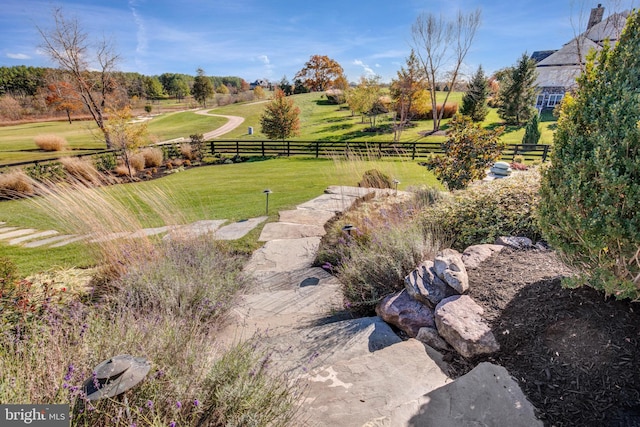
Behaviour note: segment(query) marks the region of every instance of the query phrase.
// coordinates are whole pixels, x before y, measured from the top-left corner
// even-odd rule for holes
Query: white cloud
[[[267,55],[259,55],[258,58],[263,64],[268,65],[270,64],[270,61]]]
[[[25,54],[19,53],[16,54],[12,53],[7,53],[7,55],[6,55],[8,58],[22,60],[31,59],[31,57]]]
[[[375,66],[376,68],[380,68],[382,66],[380,64],[376,63]]]
[[[366,75],[366,76],[371,77],[375,76],[376,74],[373,70],[372,68],[371,68],[360,60],[354,60],[353,63],[355,65],[362,67]]]
[[[145,24],[141,16],[137,12],[135,8],[136,2],[134,1],[129,1],[129,6],[133,16],[134,21],[137,27],[137,41],[136,52],[142,55],[146,51],[148,44],[148,39]]]

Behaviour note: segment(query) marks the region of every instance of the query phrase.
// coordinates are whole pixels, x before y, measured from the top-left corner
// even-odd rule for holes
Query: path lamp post
[[[356,227],[352,225],[349,224],[342,227],[342,231],[346,232],[350,237],[353,230],[356,230]]]
[[[401,182],[397,179],[393,179],[393,181],[392,181],[394,185],[395,189],[395,196],[397,196],[398,186],[398,184]]]
[[[272,192],[270,189],[266,189],[262,191],[266,196],[266,207],[265,212],[266,216],[268,216],[269,204],[269,194],[273,193]]]

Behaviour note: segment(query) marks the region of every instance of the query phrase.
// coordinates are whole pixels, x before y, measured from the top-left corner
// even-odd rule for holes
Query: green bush
[[[584,271],[582,276],[571,281],[572,286],[586,284],[620,298],[640,298],[640,216],[638,212],[640,205],[640,101],[637,89],[640,85],[640,12],[634,11],[629,15],[625,29],[614,48],[605,47],[600,53],[590,55],[585,70],[578,80],[578,86],[574,96],[565,96],[554,141],[551,167],[544,172],[541,190],[540,223],[549,242],[565,255],[566,261]]]
[[[103,173],[114,170],[117,164],[117,160],[114,153],[105,153],[97,155],[94,159],[94,163],[96,168],[99,172]]]
[[[437,178],[451,190],[464,189],[473,181],[484,177],[486,169],[499,159],[504,143],[498,138],[505,128],[501,127],[494,130],[482,129],[479,123],[473,123],[470,117],[457,114],[449,124],[448,138],[443,144],[444,155],[434,156],[427,161],[426,166],[435,173]]]
[[[26,167],[25,166],[24,171],[28,176],[37,181],[44,182],[48,181],[55,182],[64,179],[66,174],[63,165],[59,162],[50,162],[48,163],[37,163],[32,166]]]
[[[11,284],[18,279],[18,272],[17,267],[13,261],[9,257],[2,256],[0,259],[0,297],[4,294],[3,289],[6,284]]]
[[[448,234],[454,248],[460,251],[471,245],[485,243],[493,243],[497,237],[508,235],[530,237],[533,241],[540,239],[541,234],[535,213],[539,202],[539,174],[537,170],[518,173],[506,179],[501,179],[475,186],[466,190],[452,193],[451,197],[442,199],[432,207],[422,211],[422,218],[426,226],[437,226]]]

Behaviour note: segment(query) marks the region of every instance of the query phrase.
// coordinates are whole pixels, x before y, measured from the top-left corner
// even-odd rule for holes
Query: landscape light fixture
[[[342,227],[342,231],[346,232],[350,237],[353,230],[356,230],[356,227],[352,225],[349,224]]]
[[[266,189],[262,191],[266,196],[266,207],[265,212],[266,216],[268,216],[269,204],[269,194],[273,193],[272,192],[270,189]]]
[[[92,377],[88,379],[84,382],[83,389],[87,400],[95,400],[117,396],[130,389],[142,381],[149,371],[152,364],[145,358],[124,354],[115,356],[102,362],[94,368]]]
[[[397,179],[393,179],[393,181],[392,181],[394,185],[395,189],[395,194],[397,197],[398,185],[401,181],[400,181]]]

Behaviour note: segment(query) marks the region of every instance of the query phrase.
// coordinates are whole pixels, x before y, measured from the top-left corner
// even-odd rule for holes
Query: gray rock
[[[431,392],[426,395],[426,403],[422,405],[419,411],[405,425],[411,427],[456,427],[497,426],[524,427],[540,427],[544,424],[536,418],[534,406],[529,402],[517,383],[503,367],[489,363],[483,362],[468,373],[452,382]]]
[[[437,329],[433,328],[423,327],[418,332],[416,339],[424,343],[437,350],[450,350],[451,348],[443,338],[438,333]]]
[[[434,268],[437,276],[455,290],[458,294],[462,294],[468,290],[469,285],[469,281],[465,266],[460,253],[452,249],[445,249],[437,254],[434,261]]]
[[[473,245],[466,248],[462,255],[462,260],[466,267],[467,268],[476,268],[483,262],[492,256],[493,254],[498,253],[506,246],[503,245],[482,244],[478,245]]]
[[[460,354],[467,359],[481,354],[493,353],[499,350],[499,346],[490,328],[482,317],[483,309],[470,297],[466,295],[448,297],[441,301],[435,309],[435,321],[439,334]]]
[[[495,244],[500,245],[507,246],[516,249],[530,249],[534,247],[532,240],[526,237],[504,236],[500,236],[502,237],[497,238]]]
[[[455,294],[454,290],[438,277],[435,271],[433,261],[426,260],[408,275],[404,278],[405,287],[410,296],[419,302],[435,307],[442,299]]]
[[[416,337],[421,327],[435,327],[434,316],[432,309],[410,297],[406,289],[385,297],[376,307],[376,312],[382,319],[391,324],[396,326],[413,338]]]

